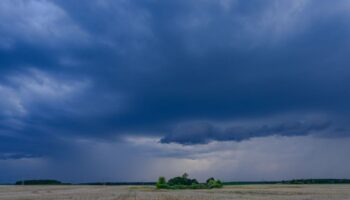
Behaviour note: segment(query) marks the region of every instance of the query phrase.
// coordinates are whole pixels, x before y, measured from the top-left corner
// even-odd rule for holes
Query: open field
[[[115,200],[133,200],[137,199],[142,200],[193,200],[197,199],[202,200],[226,199],[249,200],[278,200],[276,199],[286,200],[350,200],[350,185],[247,185],[243,186],[227,186],[222,189],[204,190],[157,190],[153,187],[149,186],[0,186],[0,200],[44,200],[48,199],[57,200],[65,199],[76,200]]]

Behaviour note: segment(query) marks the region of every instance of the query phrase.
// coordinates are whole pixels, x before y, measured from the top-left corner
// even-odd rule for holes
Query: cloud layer
[[[105,165],[114,166],[136,155],[133,164],[150,163],[147,179],[154,178],[157,167],[150,162],[166,155],[170,159],[179,152],[168,149],[175,145],[196,149],[215,143],[230,143],[233,147],[241,143],[252,145],[251,158],[260,154],[259,150],[254,150],[252,141],[261,141],[261,146],[272,141],[284,141],[288,139],[307,138],[309,146],[315,141],[325,140],[323,144],[332,143],[341,139],[348,141],[349,133],[350,98],[349,39],[350,5],[347,1],[299,0],[284,2],[276,0],[259,1],[227,0],[212,1],[204,0],[200,2],[192,0],[165,1],[155,0],[118,1],[107,0],[70,2],[62,0],[2,0],[0,7],[0,160],[12,176],[0,178],[0,183],[18,178],[15,174],[23,169],[14,167],[15,163],[29,162],[35,172],[45,171],[44,176],[68,177],[72,173],[44,170],[49,166],[70,160],[77,166],[83,166],[91,161],[76,159],[90,153],[88,149],[80,147],[81,141],[89,141],[93,144],[122,144],[125,155],[118,155],[115,162]],[[137,162],[139,153],[133,151],[133,145],[124,138],[135,138],[157,141],[165,150],[141,147],[152,156]],[[96,157],[111,159],[116,148],[96,150]],[[177,172],[195,165],[195,161],[185,161],[172,169]],[[315,159],[321,159],[324,152],[317,148]],[[343,154],[339,155],[340,149],[336,149],[332,152],[341,161]],[[127,167],[120,167],[120,173],[129,173]],[[289,173],[287,168],[280,167],[281,172]],[[223,168],[224,174],[230,174],[230,169]],[[326,169],[318,174],[329,176]],[[300,156],[304,150],[300,149],[295,152]],[[273,154],[277,162],[281,156]],[[112,168],[99,167],[109,172]],[[342,148],[343,152],[350,152],[350,149]],[[86,174],[91,174],[87,168]]]
[[[255,127],[251,124],[244,126],[234,126],[222,128],[209,123],[197,123],[189,124],[177,127],[172,133],[163,137],[160,141],[163,143],[171,143],[171,142],[183,144],[199,144],[208,143],[212,141],[235,141],[239,142],[245,140],[258,137],[266,137],[275,135],[284,136],[303,136],[318,132],[318,133],[328,129],[332,123],[328,121],[323,121],[301,122],[295,121],[297,122],[291,122]]]

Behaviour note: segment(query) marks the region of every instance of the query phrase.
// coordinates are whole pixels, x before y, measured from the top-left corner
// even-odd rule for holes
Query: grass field
[[[196,200],[232,199],[243,200],[278,200],[276,199],[286,200],[350,200],[350,185],[246,185],[244,186],[226,186],[222,189],[204,190],[157,190],[153,187],[149,186],[65,186],[0,186],[0,199],[3,200],[59,200],[63,199],[78,200],[136,200]]]

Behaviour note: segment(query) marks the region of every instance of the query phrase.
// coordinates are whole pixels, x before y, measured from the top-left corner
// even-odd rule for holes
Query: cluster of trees
[[[192,179],[188,178],[188,175],[189,174],[185,173],[181,176],[180,176],[172,178],[168,181],[166,181],[165,177],[159,177],[158,181],[155,186],[159,189],[205,189],[220,188],[224,186],[220,180],[215,180],[214,178],[210,178],[205,182],[207,183],[199,183],[196,179]]]

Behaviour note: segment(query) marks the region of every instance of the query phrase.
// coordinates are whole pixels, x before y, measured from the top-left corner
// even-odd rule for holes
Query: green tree
[[[168,181],[168,185],[172,186],[177,185],[185,185],[189,186],[193,184],[194,182],[194,184],[198,184],[198,181],[195,179],[190,179],[189,180],[188,175],[189,174],[185,173],[181,176],[180,176],[172,178]]]
[[[160,189],[161,188],[167,188],[168,185],[167,185],[165,177],[161,176],[160,178],[159,176],[157,183],[156,182],[156,187]]]
[[[211,177],[205,181],[207,182],[205,183],[210,184],[208,183],[212,180],[216,181],[215,180],[213,177]]]
[[[222,188],[223,187],[223,183],[219,180],[216,180],[216,188]]]
[[[209,188],[222,188],[223,186],[222,182],[219,180],[215,180],[214,178],[210,178],[207,180],[207,184]]]

